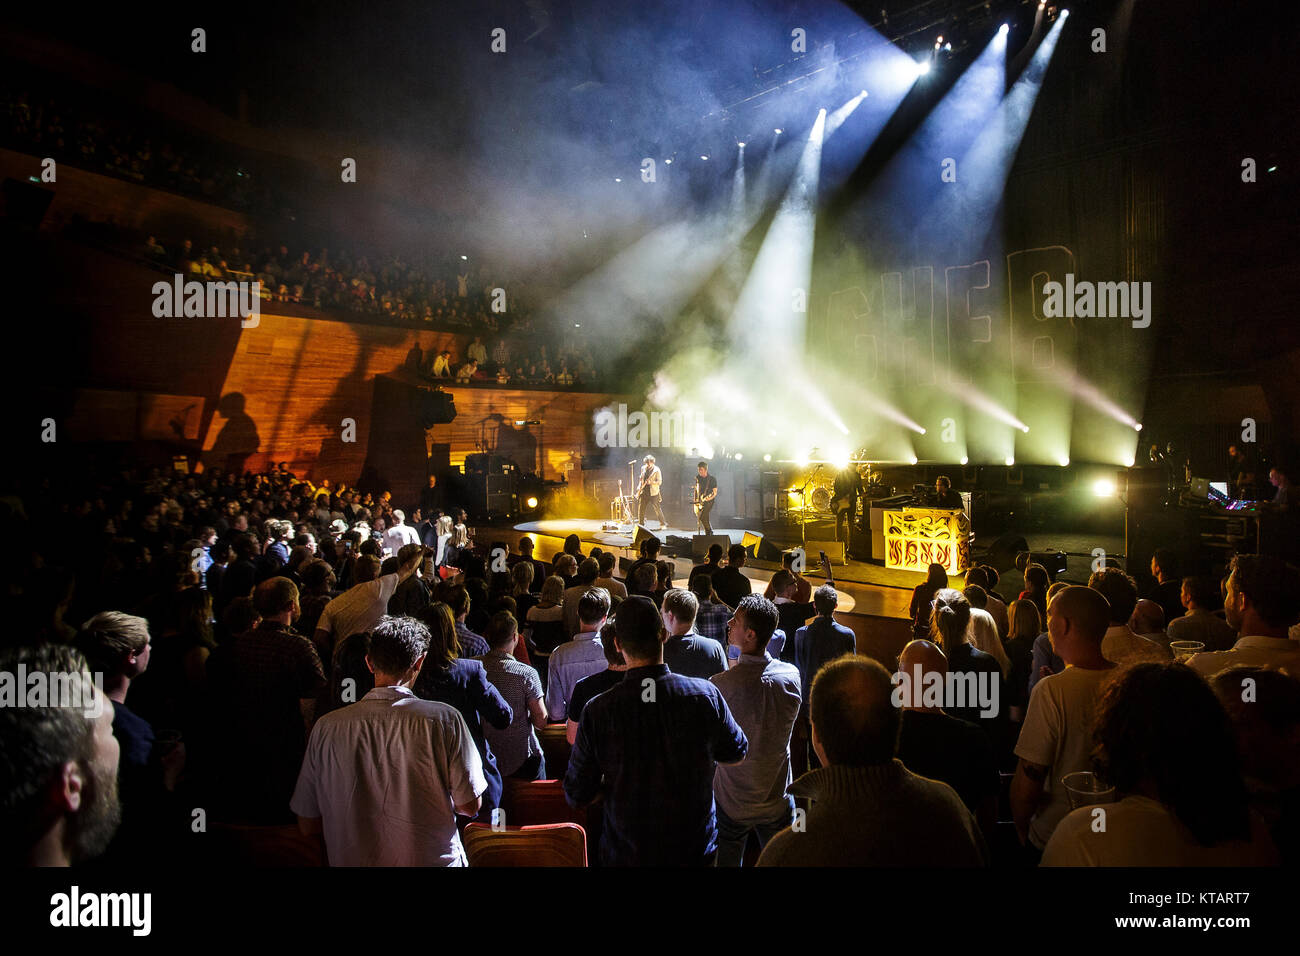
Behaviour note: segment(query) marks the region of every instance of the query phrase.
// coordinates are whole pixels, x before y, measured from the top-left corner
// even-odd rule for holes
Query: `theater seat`
[[[544,753],[548,777],[562,781],[566,773],[571,748],[566,738],[566,724],[548,724],[538,732],[538,737]]]
[[[470,867],[583,867],[587,865],[586,836],[582,827],[573,823],[562,823],[539,826],[513,827],[497,830],[486,824],[474,823],[467,826],[462,837]]]
[[[214,862],[233,866],[248,867],[320,867],[326,865],[320,836],[304,836],[295,824],[268,826],[254,826],[218,823],[208,823]]]
[[[587,822],[587,810],[569,807],[564,795],[562,781],[557,779],[532,781],[525,781],[505,778],[501,806],[506,815],[505,822],[512,826],[530,826],[570,822],[585,826]]]

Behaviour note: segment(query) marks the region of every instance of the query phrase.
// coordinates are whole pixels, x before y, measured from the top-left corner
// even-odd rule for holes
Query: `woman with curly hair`
[[[1107,687],[1102,697],[1094,729],[1093,760],[1098,776],[1115,788],[1118,803],[1076,808],[1062,820],[1047,843],[1042,860],[1044,866],[1136,866],[1199,867],[1277,865],[1278,855],[1262,820],[1250,812],[1231,721],[1216,695],[1200,675],[1181,664],[1147,662],[1130,665]],[[1095,825],[1103,812],[1105,828]]]

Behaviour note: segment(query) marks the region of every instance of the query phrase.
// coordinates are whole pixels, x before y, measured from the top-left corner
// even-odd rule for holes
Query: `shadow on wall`
[[[220,398],[217,408],[217,414],[226,419],[211,448],[203,453],[204,469],[219,467],[229,472],[243,473],[249,457],[259,451],[260,438],[255,422],[245,411],[245,396],[239,392],[230,392]]]

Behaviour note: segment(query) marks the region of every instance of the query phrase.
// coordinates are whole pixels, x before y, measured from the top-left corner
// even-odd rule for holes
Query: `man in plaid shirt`
[[[698,600],[699,604],[694,627],[698,634],[715,639],[720,642],[725,649],[727,645],[727,628],[732,612],[727,605],[710,599],[712,593],[711,576],[700,571],[690,580],[690,589]]]

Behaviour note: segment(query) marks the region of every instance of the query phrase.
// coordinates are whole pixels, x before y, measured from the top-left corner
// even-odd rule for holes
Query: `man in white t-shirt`
[[[1104,685],[1112,676],[1116,665],[1104,657],[1101,647],[1112,613],[1104,596],[1093,588],[1071,586],[1058,593],[1048,606],[1048,635],[1054,651],[1067,665],[1061,673],[1042,678],[1032,692],[1015,751],[1019,760],[1010,791],[1011,808],[1020,838],[1038,852],[1043,849],[1056,826],[1071,809],[1060,778],[1069,773],[1092,769],[1090,757],[1095,710]]]
[[[1109,567],[1093,573],[1089,580],[1089,587],[1101,593],[1109,605],[1109,625],[1102,640],[1101,652],[1106,659],[1118,664],[1140,661],[1169,661],[1173,657],[1168,649],[1155,641],[1142,637],[1130,628],[1129,623],[1138,602],[1138,594],[1135,582],[1121,568]]]
[[[383,618],[373,630],[365,664],[374,673],[375,687],[359,701],[324,716],[313,728],[291,803],[303,834],[323,833],[329,863],[334,866],[465,866],[467,861],[457,830],[455,814],[472,817],[479,812],[486,784],[478,749],[461,714],[450,705],[418,699],[410,689],[422,667],[431,637],[425,625],[411,618]]]
[[[419,537],[415,529],[405,524],[405,515],[403,511],[396,508],[393,512],[393,525],[384,533],[383,546],[388,554],[396,556],[403,547],[409,544],[420,544]]]
[[[355,585],[325,605],[317,624],[313,642],[319,648],[332,648],[341,644],[344,639],[355,633],[371,630],[386,613],[388,603],[399,584],[415,573],[422,561],[424,547],[417,544],[404,546],[398,554],[399,570],[393,573],[378,577],[380,561],[372,555],[363,555],[357,559],[354,571]]]

